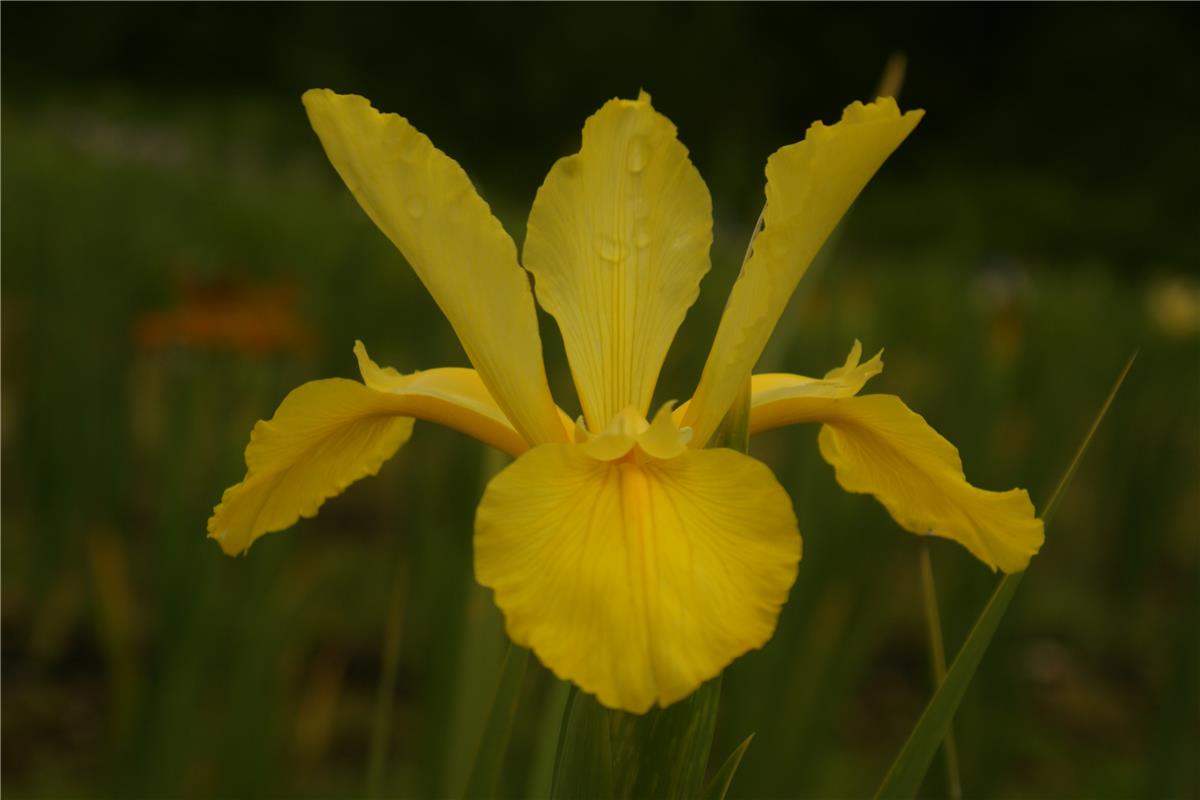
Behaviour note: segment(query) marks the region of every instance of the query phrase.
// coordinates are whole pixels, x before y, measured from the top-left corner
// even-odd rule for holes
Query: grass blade
[[[929,632],[933,685],[935,690],[944,682],[947,670],[941,624],[929,546],[927,542],[923,542],[920,551],[920,570],[924,601],[927,628]],[[962,800],[961,780],[953,724],[948,722],[943,745],[943,752],[947,783],[947,794],[950,800]]]
[[[668,800],[695,798],[700,794],[716,722],[721,680],[719,676],[700,687],[693,695],[666,708],[654,708],[640,715],[608,709],[591,696],[572,686],[564,718],[551,794],[557,800],[587,800],[603,798],[661,798]]]
[[[734,776],[754,736],[752,732],[730,755],[711,779],[702,796],[702,800],[723,800],[726,796]]]
[[[465,796],[469,798],[488,798],[497,796],[500,775],[529,657],[529,651],[511,644],[502,664],[500,677],[482,737],[469,775]]]
[[[381,675],[372,727],[366,794],[367,800],[374,800],[382,796],[386,777],[387,757],[389,751],[392,716],[395,705],[396,681],[399,662],[405,595],[407,586],[406,566],[401,561],[394,576],[385,629],[381,660]]]
[[[876,793],[876,798],[914,798],[916,793],[987,648],[1025,573],[1016,573],[1003,578],[967,638],[942,683],[938,687]],[[1049,519],[1077,470],[1087,449],[1131,368],[1136,356],[1135,351],[1115,381],[1107,397],[1043,511],[1043,520]]]
[[[1138,355],[1136,350],[1130,357],[1115,381],[1083,440],[1077,449],[1069,465],[1043,509],[1042,519],[1047,523],[1056,510],[1058,503],[1078,469],[1084,454],[1090,445],[1092,440],[1132,367]]]
[[[609,721],[610,712],[572,684],[564,710],[550,797],[560,800],[599,800],[613,797],[614,772]]]
[[[525,797],[539,798],[551,796],[554,769],[561,746],[561,722],[566,711],[571,688],[568,682],[559,680],[547,671],[543,671],[543,678],[551,683],[543,699],[533,749],[525,791]]]

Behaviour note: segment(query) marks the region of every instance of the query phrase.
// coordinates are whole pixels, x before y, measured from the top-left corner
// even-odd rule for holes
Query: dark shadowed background
[[[805,280],[760,366],[814,375],[840,363],[856,336],[888,363],[874,390],[900,394],[961,449],[969,478],[988,489],[1024,485],[1043,504],[1125,359],[1140,347],[1137,363],[1062,506],[955,722],[967,797],[1188,797],[1200,792],[1197,678],[1200,511],[1200,59],[1197,9],[1180,5],[284,5],[6,5],[2,8],[3,531],[2,548],[3,792],[6,797],[350,797],[364,790],[386,629],[399,635],[399,673],[381,774],[386,796],[441,796],[460,793],[506,647],[499,615],[471,576],[471,518],[484,481],[505,462],[462,436],[425,426],[376,479],[358,484],[293,530],[264,538],[245,558],[229,559],[203,533],[220,491],[240,478],[247,434],[295,384],[354,372],[351,344],[362,337],[378,361],[406,370],[467,362],[418,280],[342,187],[308,127],[298,96],[311,86],[360,93],[408,118],[464,166],[519,243],[533,195],[553,160],[577,149],[582,121],[606,99],[646,89],[675,124],[712,191],[717,224],[712,269],[668,359],[657,400],[689,396],[761,202],[765,157],[855,99],[870,99],[891,53],[908,56],[901,106],[926,108],[928,116],[867,189]],[[734,797],[869,797],[930,694],[917,565],[919,544],[870,499],[841,493],[814,446],[815,429],[799,428],[751,444],[792,493],[806,546],[799,578],[774,640],[727,672],[715,754],[757,733],[731,791]],[[528,675],[503,781],[513,796],[537,794],[547,771],[544,742],[556,733],[553,678],[539,667]],[[997,580],[956,544],[931,543],[948,646],[954,653]],[[559,404],[577,410],[556,330],[542,327]],[[936,763],[923,793],[946,792]]]

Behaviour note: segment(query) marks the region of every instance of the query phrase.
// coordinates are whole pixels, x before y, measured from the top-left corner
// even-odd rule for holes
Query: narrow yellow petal
[[[355,351],[364,382],[371,389],[400,396],[405,414],[459,431],[509,454],[516,456],[528,449],[528,445],[509,421],[475,370],[460,368],[437,368],[404,375],[391,368],[381,368],[368,357],[364,344],[356,342]]]
[[[332,163],[367,214],[401,251],[449,320],[482,381],[517,431],[530,443],[563,441],[566,437],[548,388],[528,274],[518,265],[515,246],[460,167],[399,115],[378,113],[363,97],[336,94],[328,90],[311,90],[302,97],[311,122]]]
[[[685,420],[695,431],[693,447],[703,446],[711,436],[761,354],[794,289],[830,233],[875,172],[917,124],[924,112],[912,111],[901,115],[893,99],[884,97],[871,104],[854,103],[846,109],[840,122],[831,126],[813,123],[803,141],[780,149],[767,162],[764,226],[729,297],[711,350]]]
[[[329,379],[307,383],[289,393],[270,421],[260,421],[255,427],[245,454],[248,473],[242,482],[226,490],[208,523],[208,534],[230,555],[243,552],[261,535],[289,527],[301,517],[313,517],[326,499],[336,495],[356,480],[374,474],[410,436],[414,419],[396,414],[400,399],[346,379]]]
[[[844,365],[831,370],[821,379],[785,373],[772,373],[753,375],[751,381],[751,410],[749,430],[751,434],[791,424],[796,420],[791,419],[795,400],[800,397],[821,398],[842,398],[856,395],[871,378],[883,371],[882,351],[864,363],[860,363],[862,346],[857,340]]]
[[[686,450],[692,434],[690,429],[682,429],[676,424],[672,410],[673,402],[668,402],[659,409],[650,425],[638,438],[638,445],[645,454],[655,459],[671,459],[682,455]]]
[[[822,379],[786,373],[770,373],[753,375],[751,383],[752,402],[756,403],[749,421],[749,433],[753,434],[792,423],[788,403],[776,404],[776,400],[789,401],[798,396],[833,397],[847,397],[856,394],[870,378],[881,373],[883,368],[882,350],[866,362],[860,363],[862,350],[861,343],[856,340],[844,365],[831,370]],[[688,401],[673,411],[673,419],[678,426],[683,426],[692,401]]]
[[[866,367],[877,362],[878,357],[856,369],[854,364],[831,372],[834,381],[783,375],[753,376],[751,386],[750,431],[754,433],[800,422],[824,423],[818,439],[822,456],[834,467],[839,484],[849,492],[874,494],[901,527],[918,534],[932,534],[957,541],[988,566],[1012,573],[1024,569],[1043,543],[1043,527],[1025,490],[1017,489],[1001,492],[982,490],[967,482],[957,449],[897,397],[890,395],[853,396]],[[839,390],[834,388],[839,379],[846,379]]]
[[[538,301],[558,322],[585,418],[591,431],[601,431],[617,413],[630,406],[646,417],[663,360],[685,313],[697,297],[699,280],[708,270],[712,231],[711,201],[708,190],[677,137],[674,124],[653,109],[645,92],[636,100],[610,100],[584,124],[581,152],[559,160],[550,171],[532,206],[524,249],[524,264],[534,275]]]
[[[608,706],[638,713],[677,701],[720,672],[734,658],[769,641],[796,574],[801,545],[790,500],[764,464],[730,450],[688,450],[675,458],[601,461],[589,456],[581,445],[548,445],[532,448],[490,482],[476,516],[475,567],[478,582],[493,589],[512,640],[533,650],[557,676],[574,682]]]

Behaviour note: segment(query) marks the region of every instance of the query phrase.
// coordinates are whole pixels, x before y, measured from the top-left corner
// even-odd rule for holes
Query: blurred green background
[[[960,448],[971,480],[990,489],[1024,485],[1043,504],[1128,354],[1140,347],[1139,359],[1057,516],[956,720],[967,797],[1197,797],[1200,475],[1200,147],[1198,14],[1187,6],[317,5],[3,5],[3,296],[2,783],[5,797],[349,797],[364,791],[386,630],[399,637],[399,668],[381,780],[386,795],[438,797],[461,793],[505,647],[499,615],[472,578],[470,537],[475,500],[503,459],[461,436],[425,425],[377,478],[355,485],[320,514],[230,560],[203,534],[210,508],[243,473],[241,454],[251,427],[302,381],[356,374],[350,346],[362,337],[378,361],[404,370],[467,363],[449,328],[402,259],[357,207],[326,161],[298,102],[314,86],[361,93],[410,119],[464,166],[519,243],[535,189],[554,159],[577,149],[581,122],[607,98],[646,89],[675,124],[715,197],[714,267],[671,352],[657,399],[689,396],[760,205],[765,157],[852,100],[869,98],[891,53],[909,58],[901,106],[927,108],[928,117],[870,185],[805,281],[760,366],[816,375],[841,362],[855,336],[887,357],[873,390],[899,394]],[[731,791],[737,797],[865,797],[873,791],[931,692],[918,574],[919,539],[901,532],[874,500],[842,493],[816,451],[814,428],[797,428],[751,443],[792,494],[806,545],[799,578],[774,640],[727,671],[715,757],[757,733]],[[514,797],[539,793],[561,692],[540,665],[527,675],[503,782]],[[956,650],[997,579],[955,544],[931,544],[949,652]],[[556,329],[543,325],[553,385],[563,407],[576,411]],[[923,792],[944,794],[938,763]]]

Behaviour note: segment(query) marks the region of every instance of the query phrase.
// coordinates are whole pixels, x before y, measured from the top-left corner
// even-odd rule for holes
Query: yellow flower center
[[[661,460],[673,459],[685,452],[692,437],[692,428],[678,426],[672,416],[673,401],[662,405],[651,423],[631,405],[627,407],[614,416],[605,428],[599,433],[594,433],[588,429],[582,416],[577,420],[574,438],[576,443],[582,445],[586,454],[599,461],[628,461],[639,463],[647,458]]]

